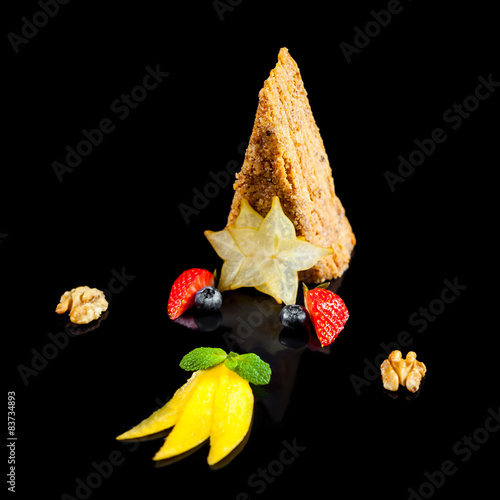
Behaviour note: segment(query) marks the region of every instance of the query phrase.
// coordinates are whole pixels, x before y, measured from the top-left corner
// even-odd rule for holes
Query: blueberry
[[[211,286],[207,286],[197,291],[195,295],[195,304],[197,308],[206,311],[210,312],[217,311],[221,308],[222,302],[222,296],[220,292],[217,288]]]
[[[307,324],[308,319],[308,315],[306,310],[303,306],[297,305],[287,305],[282,308],[279,318],[281,323],[285,328],[294,329],[299,328]]]

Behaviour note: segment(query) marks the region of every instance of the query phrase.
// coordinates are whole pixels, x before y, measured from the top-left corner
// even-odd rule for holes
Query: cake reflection
[[[261,388],[268,396],[259,398],[272,419],[277,422],[281,421],[288,407],[302,353],[307,350],[319,351],[325,354],[329,354],[329,347],[322,348],[312,328],[305,328],[295,331],[284,329],[279,320],[279,316],[282,306],[271,297],[251,291],[233,291],[224,293],[224,301],[221,309],[222,315],[221,333],[226,350],[240,352],[252,352],[258,355],[271,366],[272,372],[271,382],[266,386]]]
[[[273,421],[278,422],[282,420],[288,406],[296,378],[296,374],[302,355],[305,351],[314,351],[324,354],[330,354],[330,346],[322,347],[312,325],[294,330],[284,328],[279,319],[283,305],[277,303],[274,299],[251,288],[244,288],[224,292],[221,310],[214,313],[205,313],[193,307],[174,321],[191,330],[210,333],[206,341],[214,345],[216,337],[218,345],[228,352],[233,351],[240,354],[252,352],[258,355],[271,366],[272,374],[270,383],[265,386],[254,386],[255,399],[264,406]],[[331,281],[328,288],[336,294],[342,283],[343,277]],[[296,304],[303,304],[303,293],[300,286]],[[314,288],[314,284],[308,288]]]

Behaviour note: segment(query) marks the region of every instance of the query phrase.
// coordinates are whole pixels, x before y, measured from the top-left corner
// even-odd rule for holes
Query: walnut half
[[[108,303],[103,292],[95,288],[90,288],[87,286],[80,286],[64,293],[61,297],[60,301],[56,309],[56,313],[61,314],[69,310],[70,312],[70,319],[72,323],[81,324],[87,324],[94,320],[99,318],[104,311],[108,309]]]
[[[420,383],[426,372],[426,367],[424,363],[417,361],[415,352],[411,351],[407,353],[406,359],[402,359],[402,355],[399,349],[391,352],[386,360],[380,366],[384,388],[390,391],[396,391],[400,385],[405,386],[410,392],[414,393],[419,389]]]

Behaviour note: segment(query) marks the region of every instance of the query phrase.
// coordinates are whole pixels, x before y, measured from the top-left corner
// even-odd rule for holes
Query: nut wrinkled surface
[[[70,319],[72,323],[81,324],[87,324],[94,320],[99,318],[104,311],[108,309],[108,303],[103,292],[95,288],[90,288],[87,286],[80,286],[64,293],[61,297],[60,301],[56,309],[56,313],[62,314],[69,310],[70,314]]]
[[[391,352],[386,360],[380,366],[382,377],[383,385],[386,390],[392,391],[396,391],[400,385],[405,386],[410,392],[414,393],[419,389],[422,378],[426,375],[426,365],[416,359],[417,356],[415,352],[411,351],[407,353],[406,359],[402,359],[402,355],[399,349]]]

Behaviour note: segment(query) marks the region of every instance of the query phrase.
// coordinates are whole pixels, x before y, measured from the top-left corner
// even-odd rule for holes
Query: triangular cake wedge
[[[271,72],[259,94],[259,103],[252,133],[241,170],[236,176],[234,186],[235,192],[227,224],[233,223],[239,213],[241,200],[245,198],[260,215],[265,216],[271,208],[273,196],[278,196],[285,213],[295,225],[297,236],[302,236],[311,244],[333,248],[335,253],[321,259],[313,268],[299,273],[299,280],[310,283],[319,283],[341,276],[348,267],[352,251],[355,244],[355,238],[341,202],[335,193],[332,173],[320,133],[313,116],[298,66],[285,47],[280,49],[276,66]]]

